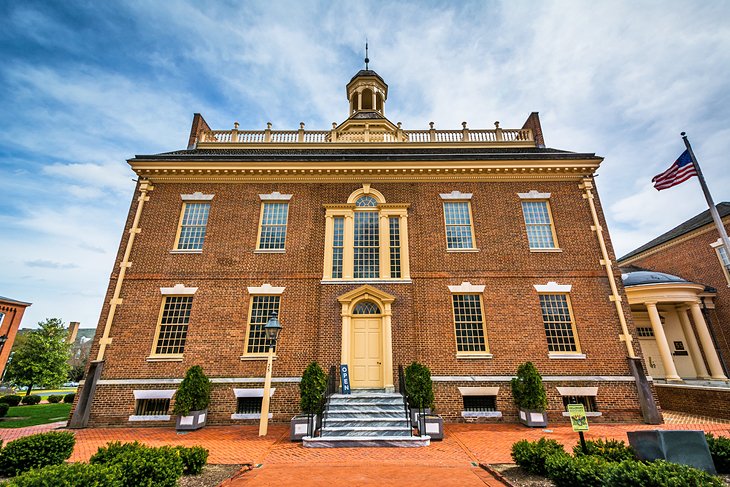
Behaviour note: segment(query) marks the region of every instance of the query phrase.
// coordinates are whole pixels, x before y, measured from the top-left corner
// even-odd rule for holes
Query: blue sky
[[[688,131],[716,201],[730,200],[730,2],[545,1],[473,2],[206,2],[202,1],[46,2],[2,2],[5,21],[0,33],[0,180],[4,198],[0,198],[0,295],[33,302],[23,321],[24,328],[50,316],[95,327],[134,187],[126,159],[136,155],[185,148],[193,112],[201,112],[212,127],[227,130],[237,120],[243,129],[263,129],[270,120],[276,129],[295,129],[302,120],[311,129],[324,129],[346,117],[345,84],[362,65],[363,38],[369,37],[371,65],[390,84],[387,117],[409,129],[426,128],[431,120],[441,129],[458,128],[466,120],[471,128],[519,127],[531,111],[539,111],[548,147],[593,152],[605,157],[597,182],[616,251],[620,256],[706,208],[696,180],[660,193],[651,188],[650,177],[664,170],[684,149],[678,132]]]

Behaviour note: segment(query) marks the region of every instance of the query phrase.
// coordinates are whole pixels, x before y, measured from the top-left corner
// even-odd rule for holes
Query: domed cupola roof
[[[387,88],[387,84],[384,81],[382,77],[375,72],[374,70],[366,69],[362,69],[351,78],[350,83],[361,77],[374,77],[381,81]]]
[[[681,283],[688,283],[689,281],[674,275],[665,273],[640,269],[642,270],[633,270],[626,273],[622,273],[622,279],[625,287],[656,284]]]

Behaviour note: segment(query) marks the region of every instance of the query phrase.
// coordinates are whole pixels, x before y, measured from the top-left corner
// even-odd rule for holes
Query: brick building
[[[699,214],[619,259],[623,272],[623,279],[648,373],[658,380],[657,391],[662,407],[695,413],[730,418],[730,390],[727,386],[728,364],[730,360],[730,261],[708,210]],[[716,206],[726,228],[730,228],[730,203],[724,202]]]
[[[597,420],[637,420],[653,401],[651,384],[636,388],[643,376],[628,329],[633,327],[625,299],[592,177],[603,158],[593,155],[546,148],[537,112],[530,115],[520,129],[473,130],[464,125],[456,130],[407,130],[385,118],[388,85],[372,70],[362,70],[346,85],[349,117],[329,130],[271,130],[212,130],[199,113],[194,116],[188,149],[153,155],[139,155],[127,161],[139,177],[91,352],[92,364],[75,415],[91,425],[170,424],[170,398],[187,368],[200,363],[215,385],[208,421],[224,424],[257,420],[256,400],[262,397],[267,351],[262,326],[277,311],[283,327],[274,357],[271,413],[274,421],[288,421],[298,410],[298,381],[306,365],[315,360],[325,369],[348,363],[354,388],[397,389],[398,367],[416,361],[429,365],[434,380],[436,410],[448,420],[515,421],[516,413],[508,382],[521,362],[533,361],[545,378],[551,420],[563,420],[566,402],[583,401]]]

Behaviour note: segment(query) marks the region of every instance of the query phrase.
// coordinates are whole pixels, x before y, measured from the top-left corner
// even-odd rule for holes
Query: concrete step
[[[346,426],[344,427],[331,427],[328,425],[321,430],[321,436],[343,436],[341,437],[350,436],[364,437],[381,436],[411,436],[412,432],[411,428],[405,427],[385,427],[377,426],[355,427]]]
[[[404,406],[396,404],[381,404],[351,401],[346,403],[331,403],[327,406],[329,411],[347,410],[362,410],[385,411],[405,411]]]
[[[381,436],[377,437],[361,436],[326,436],[324,437],[303,437],[303,447],[316,448],[358,447],[421,447],[430,445],[430,436]]]
[[[333,409],[326,412],[326,420],[335,419],[349,419],[372,418],[388,419],[392,418],[403,419],[407,417],[404,410],[359,409],[341,409],[337,410]]]
[[[410,422],[404,418],[391,418],[374,417],[370,418],[326,418],[325,422],[325,426],[327,429],[339,427],[392,427],[407,428],[410,426]]]

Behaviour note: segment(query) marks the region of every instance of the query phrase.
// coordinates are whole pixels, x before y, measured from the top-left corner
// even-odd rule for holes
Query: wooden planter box
[[[547,427],[547,413],[542,410],[525,410],[519,407],[519,418],[521,423],[529,427]]]
[[[176,430],[181,431],[190,431],[199,429],[206,425],[208,409],[195,411],[190,411],[190,414],[186,416],[177,416],[176,421]]]

